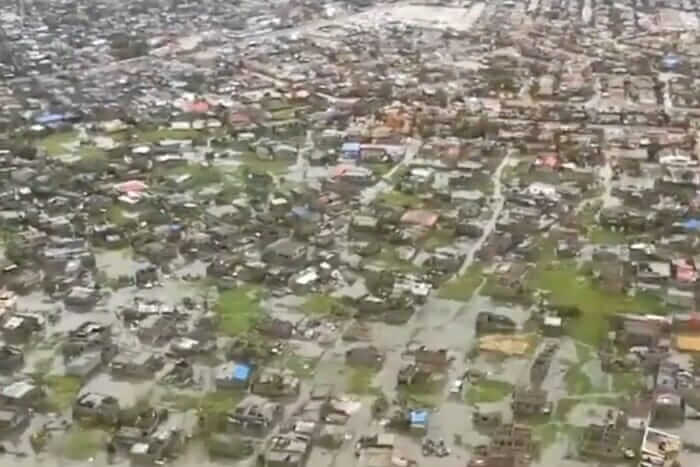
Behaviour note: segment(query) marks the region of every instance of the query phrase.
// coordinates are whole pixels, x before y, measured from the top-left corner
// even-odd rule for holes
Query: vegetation
[[[547,299],[553,305],[577,307],[581,312],[581,317],[567,321],[567,331],[574,338],[585,343],[596,345],[604,338],[608,330],[608,317],[617,312],[644,313],[658,313],[662,311],[659,302],[650,297],[642,295],[631,297],[624,294],[605,291],[598,288],[591,277],[583,277],[574,261],[556,261],[552,252],[545,251],[535,268],[528,276],[528,287],[532,290],[543,289],[551,292]]]
[[[425,250],[432,251],[437,248],[449,245],[453,243],[455,239],[455,232],[452,230],[441,229],[437,229],[432,231],[425,241],[423,246]]]
[[[611,230],[599,227],[596,227],[589,230],[588,236],[591,242],[595,244],[612,245],[621,244],[625,243],[626,238],[624,233]]]
[[[219,297],[215,309],[220,318],[220,329],[226,336],[235,336],[246,333],[254,327],[261,315],[262,311],[258,299],[258,289],[251,287],[240,287],[235,289],[225,291]]]
[[[571,366],[567,371],[564,378],[568,394],[575,395],[587,394],[593,391],[593,385],[588,375],[582,369],[583,363],[578,363]]]
[[[350,368],[347,377],[347,389],[349,393],[360,395],[366,395],[375,394],[380,390],[371,385],[376,374],[376,370],[369,368]]]
[[[81,381],[77,378],[68,376],[50,375],[44,378],[44,383],[48,391],[48,405],[51,410],[64,410],[70,407],[76,398],[81,387]]]
[[[66,132],[58,132],[52,133],[38,140],[37,145],[40,148],[50,157],[55,157],[60,156],[69,152],[66,148],[66,146],[77,142],[78,134],[74,131],[68,131]]]
[[[439,405],[445,380],[430,380],[422,382],[418,382],[408,385],[401,386],[399,389],[399,394],[407,403],[410,407],[431,408]]]
[[[379,201],[387,204],[391,206],[410,208],[419,208],[422,204],[421,198],[414,194],[410,194],[395,190],[389,192],[383,193],[379,196]]]
[[[420,270],[420,267],[414,264],[413,262],[406,260],[400,258],[398,252],[393,247],[384,246],[381,251],[378,258],[379,262],[383,263],[388,270],[404,272],[415,272]]]
[[[84,429],[78,426],[74,426],[67,432],[64,443],[62,447],[62,455],[70,460],[79,461],[85,461],[95,456],[101,449],[105,447],[108,440],[108,433],[100,430],[92,429]]]
[[[297,356],[293,354],[288,354],[280,360],[280,367],[285,368],[292,371],[297,378],[304,379],[312,378],[319,360],[318,358],[306,358]]]
[[[478,266],[471,266],[463,275],[455,277],[454,279],[447,282],[438,290],[438,296],[445,299],[464,301],[469,301],[476,290],[481,284],[483,281],[482,267]]]
[[[246,166],[256,172],[269,172],[275,174],[284,172],[292,165],[296,163],[295,159],[285,158],[262,159],[252,152],[246,152],[241,157],[241,162]]]
[[[644,376],[637,372],[628,372],[626,373],[614,373],[612,379],[612,386],[613,392],[616,392],[628,394],[636,394],[644,388]]]
[[[471,404],[482,403],[491,403],[501,401],[513,393],[514,388],[512,384],[506,382],[494,380],[483,380],[471,386],[467,392],[467,399]]]
[[[304,303],[301,308],[303,312],[313,315],[344,315],[346,311],[346,308],[343,304],[340,299],[327,294],[313,294]]]

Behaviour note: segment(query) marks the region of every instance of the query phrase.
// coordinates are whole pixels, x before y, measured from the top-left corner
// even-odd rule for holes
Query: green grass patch
[[[182,411],[196,410],[206,415],[219,414],[223,414],[234,409],[239,402],[245,397],[245,391],[215,391],[202,394],[195,394],[171,392],[164,395],[163,401],[177,410]]]
[[[400,258],[398,252],[395,248],[384,245],[382,248],[377,258],[377,261],[383,264],[387,270],[402,272],[416,272],[421,270],[421,268],[410,261],[404,260]]]
[[[624,373],[614,373],[612,376],[612,391],[632,395],[638,393],[644,389],[644,378],[642,374],[635,372],[628,372]]]
[[[344,315],[347,310],[341,300],[328,294],[313,294],[307,299],[301,307],[301,309],[304,313],[312,315]]]
[[[594,388],[589,376],[582,369],[583,363],[578,363],[571,366],[567,371],[564,378],[568,394],[573,395],[580,395],[592,392]]]
[[[82,385],[80,380],[76,377],[53,375],[49,375],[44,378],[44,383],[48,393],[48,401],[49,405],[52,410],[64,410],[72,406],[74,401],[77,396]]]
[[[428,251],[432,251],[437,248],[446,246],[450,245],[454,242],[455,238],[455,234],[454,230],[438,229],[432,231],[426,239],[423,245],[423,248]]]
[[[347,376],[347,389],[350,394],[367,395],[377,394],[381,391],[372,385],[374,378],[376,374],[376,370],[369,368],[349,368],[349,372]]]
[[[581,402],[579,399],[567,398],[561,398],[557,403],[556,408],[554,414],[554,419],[565,422],[573,409]]]
[[[100,450],[104,449],[109,438],[109,434],[101,430],[91,429],[83,429],[77,426],[73,426],[67,433],[61,448],[61,453],[65,458],[76,461],[84,461],[96,456]]]
[[[163,129],[147,130],[138,131],[133,133],[134,139],[141,143],[157,143],[166,140],[187,140],[195,138],[204,133],[203,131],[190,129],[180,130],[164,128]]]
[[[466,399],[472,404],[483,403],[493,403],[502,401],[513,393],[514,387],[512,384],[505,382],[486,379],[470,386],[468,390]]]
[[[439,380],[432,380],[415,383],[408,385],[402,385],[398,391],[399,395],[410,407],[419,408],[430,408],[437,407],[440,403],[445,381],[443,378]]]
[[[417,208],[422,206],[422,200],[417,195],[405,193],[395,190],[380,194],[378,200],[393,207]]]
[[[216,312],[220,318],[220,330],[225,334],[229,336],[235,336],[244,334],[253,329],[262,314],[262,310],[259,303],[258,289],[251,287],[240,287],[235,289],[225,291],[219,297],[215,307]]]
[[[607,229],[600,227],[595,227],[590,229],[589,228],[588,236],[589,240],[595,244],[606,245],[613,245],[622,244],[626,243],[626,238],[625,234],[621,232],[617,232]]]
[[[122,207],[118,205],[113,205],[106,211],[106,219],[111,223],[117,226],[123,226],[127,224],[130,220],[128,216],[126,216]]]
[[[645,296],[631,297],[621,293],[613,293],[599,289],[590,277],[582,275],[573,261],[553,261],[553,253],[545,251],[537,265],[527,277],[528,286],[530,290],[543,289],[551,292],[548,298],[549,302],[554,305],[578,307],[582,312],[580,318],[567,320],[567,332],[575,339],[589,344],[596,345],[605,337],[609,328],[608,317],[617,312],[640,313],[659,313],[662,304]]]
[[[297,356],[293,354],[289,354],[288,356],[282,358],[279,365],[280,368],[285,368],[292,371],[297,378],[304,379],[311,379],[314,375],[316,366],[319,362],[319,358],[306,358]]]
[[[273,159],[262,159],[252,152],[247,152],[242,155],[240,159],[243,164],[256,172],[269,172],[275,174],[283,173],[287,171],[289,167],[295,164],[297,161],[293,158],[276,157]]]
[[[36,146],[44,151],[49,157],[55,157],[71,153],[65,146],[73,143],[77,143],[78,135],[76,131],[68,131],[66,132],[61,132],[53,133],[42,138],[37,141]]]
[[[384,162],[378,162],[366,164],[366,167],[372,171],[374,175],[378,177],[382,177],[388,173],[392,169],[394,165],[392,163]]]
[[[279,121],[291,120],[296,118],[296,112],[294,108],[285,108],[274,111],[270,115],[271,119]]]
[[[539,448],[541,452],[553,444],[557,439],[558,434],[561,430],[561,426],[556,423],[547,423],[536,426],[534,432],[535,436],[539,441]]]
[[[480,286],[483,280],[482,268],[479,266],[472,266],[463,275],[458,276],[444,284],[438,290],[438,296],[441,298],[460,301],[469,301],[478,287]]]

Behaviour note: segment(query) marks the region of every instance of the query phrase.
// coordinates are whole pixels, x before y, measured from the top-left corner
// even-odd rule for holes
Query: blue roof
[[[358,152],[362,149],[360,143],[352,142],[347,142],[342,145],[342,151],[347,152]]]
[[[250,366],[242,364],[235,364],[233,371],[233,380],[246,381],[250,378],[251,369]]]
[[[311,211],[307,208],[303,206],[296,206],[291,209],[292,214],[295,216],[302,218],[306,218],[311,216]]]
[[[51,114],[47,113],[36,117],[36,122],[40,124],[44,124],[53,123],[57,122],[62,121],[69,116],[62,114]]]
[[[683,222],[682,224],[685,229],[690,230],[700,230],[700,219],[696,219],[692,218],[694,219],[689,219]]]
[[[428,412],[425,410],[414,410],[410,412],[410,423],[413,425],[423,425],[427,424],[428,420]]]

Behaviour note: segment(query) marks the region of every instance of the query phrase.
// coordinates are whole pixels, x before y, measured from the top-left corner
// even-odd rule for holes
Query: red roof
[[[437,222],[439,218],[439,214],[431,211],[425,210],[416,209],[406,211],[401,218],[401,222],[410,224],[419,225],[426,227],[433,227]]]
[[[130,180],[117,185],[115,187],[116,190],[122,193],[139,193],[145,191],[148,187],[144,182],[136,180]]]
[[[185,108],[188,112],[201,114],[209,112],[210,108],[210,104],[205,100],[199,99],[185,105]]]

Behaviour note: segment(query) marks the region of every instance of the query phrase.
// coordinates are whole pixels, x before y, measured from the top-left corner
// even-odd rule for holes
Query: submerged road
[[[463,275],[473,263],[476,255],[483,246],[484,243],[495,229],[499,217],[505,205],[505,198],[503,195],[502,173],[505,168],[510,162],[511,150],[509,150],[493,174],[494,188],[493,200],[494,206],[493,212],[491,217],[484,227],[482,235],[479,238],[469,250],[465,259],[459,271],[459,275]]]

